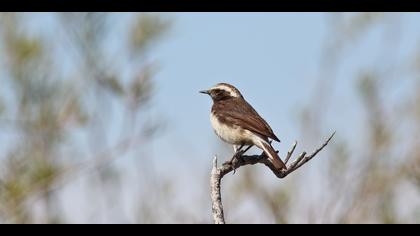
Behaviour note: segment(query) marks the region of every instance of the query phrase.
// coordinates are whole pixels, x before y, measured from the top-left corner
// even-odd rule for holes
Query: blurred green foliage
[[[417,183],[412,183],[412,177],[420,175],[420,169],[416,168],[419,162],[418,148],[420,143],[417,134],[420,130],[419,122],[411,122],[414,113],[418,112],[420,108],[416,102],[412,102],[411,92],[420,94],[420,87],[415,78],[418,77],[418,71],[413,70],[404,63],[393,63],[391,69],[383,65],[391,58],[383,58],[377,65],[367,68],[357,68],[352,79],[353,84],[361,103],[365,119],[363,123],[353,128],[363,130],[356,135],[364,141],[363,149],[354,149],[354,142],[343,135],[338,135],[334,147],[330,147],[329,172],[322,178],[329,182],[329,187],[325,189],[327,198],[324,211],[315,203],[313,207],[319,209],[321,217],[315,222],[330,223],[418,223],[420,220],[416,215],[415,211],[419,206],[413,201],[406,202],[405,207],[409,206],[413,211],[403,217],[399,205],[405,195],[401,186],[408,185],[416,191],[420,190]],[[399,14],[371,13],[354,13],[350,14],[337,14],[331,22],[331,35],[338,35],[339,43],[331,42],[332,44],[344,46],[349,45],[353,46],[367,37],[371,31],[380,29],[386,32],[393,32],[401,26],[403,16]],[[303,126],[324,127],[328,127],[326,111],[317,112],[312,109],[319,101],[327,107],[334,100],[333,95],[325,91],[333,89],[339,84],[331,82],[336,80],[332,72],[318,84],[317,91],[313,94],[324,94],[323,101],[315,100],[305,108],[308,116]],[[349,51],[328,47],[325,60],[334,60],[337,66],[343,63],[344,59]],[[392,95],[396,90],[397,84],[402,81],[400,73],[412,84],[411,91],[399,97],[397,101],[392,101]],[[381,43],[387,55],[396,55],[399,34],[393,34],[393,37]],[[315,129],[311,136],[315,137],[322,134],[320,129]],[[402,127],[409,124],[410,130],[403,135]],[[416,61],[416,58],[405,58],[404,62]],[[350,120],[349,126],[355,126]]]
[[[131,33],[130,41],[131,47],[136,51],[134,52],[143,51],[154,43],[160,38],[162,37],[163,33],[167,32],[167,29],[171,26],[171,22],[160,17],[155,15],[151,15],[143,14],[135,21],[133,29]]]
[[[119,184],[111,179],[118,178],[118,172],[108,165],[102,172],[102,165],[121,155],[131,148],[140,146],[126,146],[128,142],[138,142],[139,136],[147,136],[153,133],[154,127],[148,127],[147,121],[141,121],[139,126],[134,125],[128,130],[123,127],[119,127],[119,134],[122,138],[111,144],[104,138],[111,133],[111,126],[97,122],[105,117],[112,117],[113,109],[124,109],[126,123],[138,120],[138,115],[144,112],[144,106],[152,95],[153,75],[146,54],[146,49],[152,46],[169,28],[169,22],[154,14],[131,14],[125,35],[116,35],[113,30],[118,23],[113,13],[0,13],[0,43],[3,50],[2,63],[5,69],[2,83],[10,85],[13,104],[0,103],[1,122],[7,122],[17,137],[1,160],[4,171],[0,176],[0,220],[9,223],[59,223],[65,221],[55,198],[57,194],[54,190],[62,181],[74,178],[83,164],[77,163],[83,160],[93,163],[103,188],[110,187],[107,183]],[[89,152],[93,159],[80,157],[76,159],[60,150],[69,146],[74,147],[77,153],[83,150],[81,142],[71,138],[75,131],[82,132],[89,141]],[[115,55],[108,53],[106,41],[113,37],[121,38],[118,48],[118,58],[129,63],[131,67],[120,68],[111,60]],[[29,22],[39,20],[39,17],[50,17],[47,27],[54,27],[51,32],[39,30],[35,32],[28,26]],[[42,217],[34,210],[35,202],[44,207]],[[110,146],[117,146],[116,150],[103,154],[102,150]],[[129,71],[129,78],[122,78],[125,71]],[[66,64],[70,64],[71,71],[65,69]],[[108,104],[116,104],[117,108],[114,108]],[[142,131],[147,129],[149,134]]]

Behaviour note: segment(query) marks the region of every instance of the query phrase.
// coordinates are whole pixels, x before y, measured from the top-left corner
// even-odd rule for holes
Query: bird
[[[210,114],[210,121],[213,129],[217,136],[225,142],[232,145],[235,153],[234,157],[246,144],[248,147],[245,151],[254,145],[263,150],[263,151],[275,168],[281,170],[286,168],[286,166],[272,146],[270,140],[280,142],[279,138],[274,133],[272,129],[269,125],[245,99],[239,90],[235,87],[227,83],[219,83],[209,89],[200,91],[199,92],[210,96],[213,102]]]

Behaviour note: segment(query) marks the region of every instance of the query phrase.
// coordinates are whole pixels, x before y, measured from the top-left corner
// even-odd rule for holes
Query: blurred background
[[[220,82],[232,83],[268,122],[282,142],[274,144],[283,158],[294,141],[299,141],[296,153],[313,151],[335,130],[336,135],[330,144],[313,160],[285,179],[278,179],[263,165],[243,167],[223,179],[222,192],[226,221],[230,223],[420,223],[420,33],[419,29],[420,15],[416,13],[86,13],[0,13],[0,223],[212,223],[209,189],[209,177],[213,156],[218,155],[219,163],[232,157],[232,149],[215,136],[209,122],[211,99],[197,92]]]

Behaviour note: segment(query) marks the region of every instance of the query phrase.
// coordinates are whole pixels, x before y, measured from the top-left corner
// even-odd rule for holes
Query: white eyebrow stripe
[[[229,92],[229,94],[233,97],[239,97],[240,95],[234,90],[230,87],[225,85],[217,85],[211,88],[212,89],[219,89]]]

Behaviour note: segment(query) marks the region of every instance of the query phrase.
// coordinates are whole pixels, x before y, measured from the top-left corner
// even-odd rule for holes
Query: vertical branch
[[[211,190],[212,210],[214,223],[217,224],[225,224],[223,209],[221,197],[221,192],[220,188],[221,180],[221,175],[220,171],[217,167],[217,157],[215,156],[213,160],[213,167],[211,173],[210,182]]]

